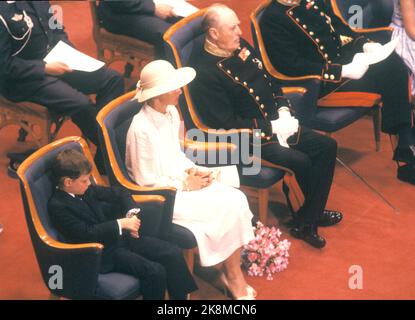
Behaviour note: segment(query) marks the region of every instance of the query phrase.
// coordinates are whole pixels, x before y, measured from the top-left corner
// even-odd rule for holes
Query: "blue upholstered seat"
[[[102,246],[97,244],[81,245],[71,245],[64,243],[64,239],[51,223],[47,209],[47,203],[53,192],[54,184],[52,180],[51,169],[52,161],[60,151],[70,148],[84,153],[87,147],[85,141],[78,137],[70,137],[55,142],[39,150],[22,163],[18,171],[26,220],[34,249],[44,282],[53,295],[74,299],[124,299],[137,298],[140,294],[140,281],[134,277],[125,274],[115,273],[99,274]],[[50,266],[60,266],[63,271],[63,285],[61,289],[51,289],[48,284],[51,276]]]
[[[132,100],[125,97],[122,103],[118,104],[116,103],[106,106],[100,114],[99,119],[103,150],[106,150],[104,158],[106,162],[106,167],[111,185],[118,185],[124,187],[129,183],[136,186],[135,182],[130,178],[125,165],[126,139],[127,133],[134,116],[138,113],[142,106],[136,99]],[[191,249],[196,247],[197,243],[193,233],[189,230],[172,222],[173,209],[175,193],[171,194],[162,194],[167,197],[163,217],[161,223],[160,237],[173,242],[183,249]],[[103,133],[104,129],[108,135],[106,141],[104,141]],[[109,152],[113,153],[113,164],[110,160]],[[132,92],[128,94],[132,98]],[[114,171],[119,169],[120,173]]]
[[[342,18],[346,21],[355,21],[356,14],[361,7],[362,16],[361,22],[362,24],[361,29],[370,29],[381,28],[381,29],[374,32],[370,32],[368,35],[370,39],[384,43],[390,40],[391,32],[382,28],[390,25],[393,12],[393,0],[331,0],[331,5]]]
[[[164,37],[168,44],[166,44],[166,57],[171,63],[177,66],[189,66],[190,57],[193,50],[199,50],[203,47],[205,36],[201,27],[202,15],[200,14],[199,16],[193,19],[189,19],[185,24],[181,24],[180,27],[176,26],[171,27],[176,31],[170,33],[166,32],[169,38]],[[240,176],[242,184],[250,187],[259,188],[267,188],[277,182],[284,176],[284,172],[279,169],[266,167],[262,166],[260,172],[255,176]],[[198,128],[192,117],[191,112],[203,123],[203,119],[200,118],[197,112],[197,108],[189,107],[189,104],[193,104],[190,93],[186,91],[184,95],[181,96],[179,105],[184,122],[187,129]],[[176,53],[176,57],[174,51],[174,49]]]
[[[297,79],[293,77],[282,76],[272,65],[268,57],[263,42],[260,27],[260,22],[266,8],[272,0],[265,0],[251,13],[251,29],[255,48],[265,62],[266,67],[276,80],[288,87],[293,86],[301,86],[307,89],[306,95],[304,95],[302,100],[293,101],[293,105],[296,112],[296,116],[303,125],[311,128],[330,133],[335,132],[349,125],[362,117],[370,111],[373,111],[373,119],[376,150],[380,149],[380,121],[378,101],[373,101],[374,105],[370,108],[366,106],[359,107],[353,106],[333,107],[329,106],[321,107],[317,106],[321,84],[319,79]],[[382,9],[377,8],[378,1],[363,0],[339,1],[331,0],[331,4],[336,13],[345,12],[349,13],[349,7],[353,4],[361,5],[363,9],[363,16],[364,26],[370,27],[379,26],[385,26],[389,14],[387,0],[382,1]],[[386,42],[391,33],[387,30],[382,30],[375,33],[370,33],[370,37],[376,34]],[[380,11],[385,12],[384,17],[384,21],[375,17],[374,12]],[[347,14],[343,18],[348,19]]]

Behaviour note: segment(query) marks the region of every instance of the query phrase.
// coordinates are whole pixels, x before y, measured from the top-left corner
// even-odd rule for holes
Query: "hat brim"
[[[192,81],[196,77],[196,72],[193,68],[189,67],[181,67],[183,68],[176,69],[172,75],[162,83],[152,88],[146,89],[139,89],[137,93],[134,98],[138,100],[138,102],[143,102],[155,97],[159,96],[178,89],[186,85]]]

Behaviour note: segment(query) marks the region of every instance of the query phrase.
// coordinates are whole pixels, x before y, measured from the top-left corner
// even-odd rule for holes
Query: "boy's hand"
[[[138,231],[140,227],[141,223],[141,219],[140,221],[136,216],[132,216],[131,218],[126,218],[120,219],[121,226],[123,230],[127,230],[134,233],[137,233],[138,236]]]

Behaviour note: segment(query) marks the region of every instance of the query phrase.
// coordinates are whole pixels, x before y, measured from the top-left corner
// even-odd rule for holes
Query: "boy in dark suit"
[[[170,243],[151,237],[141,236],[139,232],[141,221],[137,217],[138,209],[130,194],[121,188],[111,187],[111,188],[92,185],[90,181],[91,165],[84,155],[74,150],[64,150],[58,154],[53,167],[53,172],[57,185],[56,189],[48,204],[48,210],[53,224],[63,237],[66,242],[76,243],[97,242],[104,244],[101,268],[101,273],[118,272],[133,275],[140,279],[144,299],[163,299],[166,286],[172,299],[185,299],[187,294],[197,289],[196,285],[187,267],[180,249]]]

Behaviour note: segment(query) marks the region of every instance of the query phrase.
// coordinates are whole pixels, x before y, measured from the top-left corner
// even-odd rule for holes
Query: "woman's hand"
[[[213,179],[212,172],[208,171],[209,172],[204,172],[196,170],[197,169],[192,168],[187,171],[188,175],[187,180],[186,178],[186,183],[188,191],[199,190],[208,186],[212,183]]]

